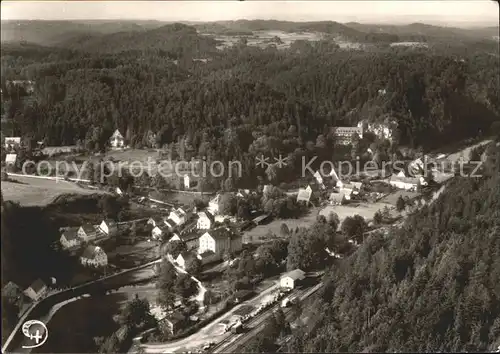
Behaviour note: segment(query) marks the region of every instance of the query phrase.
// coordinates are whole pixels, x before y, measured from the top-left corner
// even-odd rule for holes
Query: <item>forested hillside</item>
[[[73,41],[73,49],[49,49],[28,45],[6,46],[2,53],[2,80],[25,78],[36,81],[36,104],[25,108],[3,83],[4,98],[13,99],[7,106],[6,117],[15,119],[17,134],[30,135],[37,139],[46,138],[49,145],[72,144],[85,139],[96,129],[95,140],[104,140],[117,127],[129,133],[127,138],[132,141],[139,139],[150,129],[159,133],[159,145],[174,141],[178,136],[189,135],[199,150],[203,134],[221,134],[231,121],[232,128],[241,129],[250,123],[253,130],[265,132],[276,125],[297,126],[301,139],[313,141],[330,126],[356,123],[361,119],[380,120],[393,117],[399,124],[399,144],[425,147],[486,132],[499,115],[498,57],[484,52],[477,53],[473,44],[465,50],[460,46],[449,48],[446,56],[437,49],[410,50],[390,48],[366,51],[343,51],[332,42],[324,41],[314,43],[297,41],[289,50],[263,49],[246,46],[242,43],[231,49],[215,52],[215,41],[209,37],[198,35],[192,26],[173,24],[146,31],[122,32]],[[191,61],[201,55],[213,59],[205,64]],[[498,46],[491,42],[491,52],[498,51]],[[285,130],[277,129],[278,136]]]
[[[402,229],[394,230],[386,236],[372,236],[350,257],[328,270],[324,291],[307,315],[314,320],[296,332],[286,348],[288,352],[471,352],[495,350],[500,342],[500,147],[489,146],[488,176],[480,179],[462,178],[455,180],[437,201],[409,218]]]

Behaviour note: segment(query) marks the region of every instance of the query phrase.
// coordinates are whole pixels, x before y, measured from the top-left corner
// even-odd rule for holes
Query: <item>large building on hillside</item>
[[[332,127],[332,132],[335,138],[335,143],[341,145],[348,145],[354,143],[353,136],[357,136],[361,139],[363,136],[363,128],[361,127],[334,127],[333,129]]]
[[[213,261],[222,259],[225,253],[232,253],[241,251],[242,247],[242,240],[241,236],[224,227],[222,227],[217,229],[205,232],[199,239],[198,254],[202,255],[206,253],[213,253],[214,255],[211,260]]]

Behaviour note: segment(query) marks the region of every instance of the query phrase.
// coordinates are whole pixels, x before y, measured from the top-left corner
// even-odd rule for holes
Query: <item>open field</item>
[[[419,193],[415,192],[400,190],[398,190],[386,196],[379,201],[380,203],[384,203],[389,204],[393,206],[395,206],[400,195],[404,198],[407,197],[410,199],[413,199],[419,195]]]
[[[275,219],[268,223],[269,224],[260,225],[254,228],[243,233],[243,243],[249,243],[258,242],[270,232],[278,236],[280,235],[280,229],[282,224],[285,223],[289,229],[294,229],[297,227],[308,227],[315,222],[320,209],[321,208],[311,208],[308,214],[298,219]]]
[[[336,213],[339,217],[340,223],[348,216],[360,215],[368,221],[372,219],[375,213],[379,210],[381,210],[389,205],[385,203],[378,202],[376,203],[365,203],[346,205],[333,206],[333,205],[326,207],[319,212],[320,215],[323,215],[328,218],[328,215],[332,212]]]
[[[105,194],[105,191],[84,189],[74,183],[62,180],[57,180],[59,181],[29,177],[10,177],[14,180],[21,183],[9,182],[1,182],[1,188],[4,200],[14,201],[19,203],[23,206],[45,206],[53,202],[58,196],[65,194],[79,194],[83,195],[100,194]]]

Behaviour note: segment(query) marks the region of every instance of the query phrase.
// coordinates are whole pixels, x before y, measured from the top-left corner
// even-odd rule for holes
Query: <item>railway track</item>
[[[266,310],[266,311],[255,317],[244,325],[248,328],[247,332],[239,334],[231,334],[218,343],[210,349],[209,353],[233,353],[238,352],[238,349],[242,347],[259,332],[262,330],[266,321],[276,308],[279,308],[281,302],[277,302]],[[306,289],[302,289],[294,293],[289,294],[288,296],[292,295],[296,298],[302,300],[315,293],[323,285],[320,283],[312,288]],[[292,309],[288,308],[284,312],[286,316]]]

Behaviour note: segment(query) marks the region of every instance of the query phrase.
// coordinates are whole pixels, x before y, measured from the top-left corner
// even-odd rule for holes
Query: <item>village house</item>
[[[210,212],[206,211],[203,211],[198,213],[198,218],[196,227],[198,228],[196,229],[210,229],[213,227],[215,220],[213,216]]]
[[[115,188],[115,193],[121,196],[122,195],[124,194],[122,190],[118,187]]]
[[[5,137],[4,144],[5,148],[8,150],[14,149],[15,147],[19,147],[21,143],[21,137]]]
[[[400,177],[392,175],[389,180],[389,184],[399,189],[401,189],[411,191],[416,191],[420,182],[420,178],[406,177]]]
[[[23,293],[29,298],[34,301],[36,301],[40,299],[46,294],[48,290],[47,285],[40,279],[38,279],[32,283],[27,289],[25,289]]]
[[[214,259],[219,260],[223,258],[224,253],[233,253],[241,251],[242,247],[242,240],[240,235],[235,234],[224,226],[215,230],[212,230],[203,234],[199,239],[198,254],[202,254],[206,252],[211,252],[215,255]]]
[[[220,209],[221,195],[219,194],[217,194],[214,198],[209,201],[209,205],[207,209],[212,215],[216,215],[218,214]]]
[[[123,148],[125,145],[123,136],[117,128],[110,138],[109,142],[111,147],[116,149]]]
[[[343,193],[331,193],[329,199],[331,205],[341,205],[345,203],[346,199],[345,194]]]
[[[299,269],[296,269],[282,275],[280,279],[280,285],[283,289],[284,288],[294,289],[301,281],[305,279],[305,272]]]
[[[175,261],[179,267],[185,270],[186,270],[187,265],[195,258],[201,258],[197,254],[192,251],[187,251],[180,253],[175,259]]]
[[[151,234],[153,240],[158,240],[162,238],[171,228],[166,225],[159,225],[161,226],[156,226],[152,229]]]
[[[186,316],[180,312],[176,311],[175,312],[171,314],[160,322],[160,327],[162,327],[166,330],[172,334],[176,334],[177,333],[181,330],[185,328],[188,323],[188,320]]]
[[[186,213],[182,208],[178,208],[178,209],[171,211],[168,217],[168,219],[170,219],[178,226],[184,224],[186,220]]]
[[[15,165],[17,158],[17,154],[6,154],[5,161],[6,166],[8,166]]]
[[[81,242],[81,240],[78,235],[78,228],[69,228],[65,230],[64,230],[60,238],[60,242],[63,249],[68,249],[80,246]]]
[[[181,237],[176,233],[174,233],[174,235],[170,238],[168,242],[177,241],[183,241]]]
[[[198,241],[200,237],[199,233],[185,233],[181,235],[175,234],[170,238],[168,242],[179,241],[184,242],[182,243],[186,244],[186,248],[189,250],[198,248],[199,241]]]
[[[364,137],[363,136],[363,128],[361,127],[335,127],[331,130],[335,138],[335,143],[337,144],[344,145],[348,145],[353,143],[353,136],[357,136],[360,138]]]
[[[107,254],[100,247],[91,245],[86,248],[80,258],[81,264],[85,266],[95,267],[99,267],[106,266],[108,262]]]
[[[110,219],[105,219],[107,220],[103,220],[99,226],[99,229],[104,233],[109,236],[114,236],[117,234],[118,230],[117,224],[114,220]]]
[[[87,242],[96,238],[97,236],[96,228],[93,225],[89,224],[85,224],[80,227],[77,232],[78,237],[84,241]]]
[[[299,189],[299,191],[297,195],[297,201],[303,201],[307,203],[309,202],[312,195],[312,189],[310,186],[306,186],[308,187],[304,189],[303,188]]]

